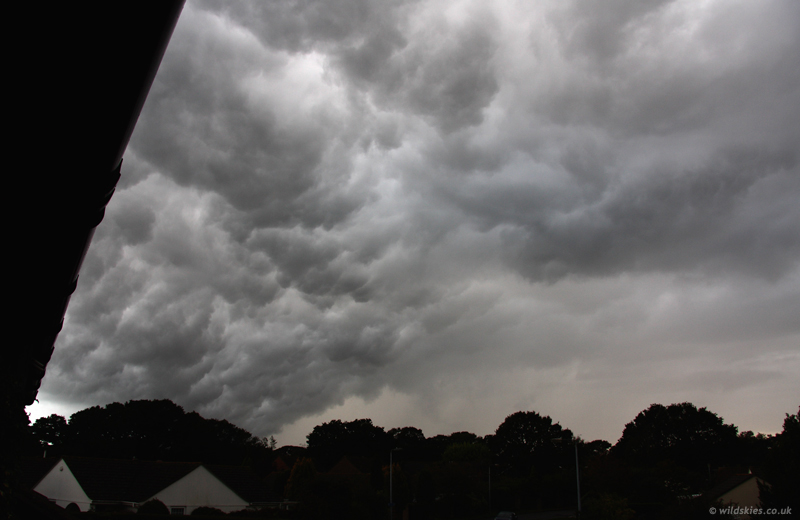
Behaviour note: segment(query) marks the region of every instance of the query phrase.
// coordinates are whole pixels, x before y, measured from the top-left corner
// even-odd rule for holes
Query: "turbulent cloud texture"
[[[40,398],[83,405],[142,398],[168,398],[210,416],[223,417],[262,435],[286,433],[286,442],[302,442],[303,429],[335,414],[369,416],[387,427],[416,425],[429,435],[467,429],[486,435],[513,411],[536,409],[584,436],[616,439],[624,424],[652,402],[695,401],[746,429],[775,430],[795,405],[800,356],[800,90],[800,4],[793,0],[753,2],[693,1],[524,2],[351,0],[288,2],[188,1],[124,158],[121,183],[91,246]]]

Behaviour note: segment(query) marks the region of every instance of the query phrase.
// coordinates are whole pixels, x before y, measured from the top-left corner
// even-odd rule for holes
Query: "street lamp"
[[[579,468],[578,449],[578,445],[577,440],[573,442],[575,452],[576,474],[577,498],[577,511],[579,515],[581,511],[581,502],[580,483]],[[552,441],[558,443],[563,442],[564,439],[559,437],[560,438],[553,438]]]
[[[390,520],[394,520],[393,511],[394,504],[393,499],[393,452],[402,450],[402,448],[394,448],[390,450],[390,500],[389,504]]]

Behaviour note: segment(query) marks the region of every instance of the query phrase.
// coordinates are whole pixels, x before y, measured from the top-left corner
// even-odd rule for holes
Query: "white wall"
[[[90,510],[91,500],[85,493],[65,462],[61,459],[53,468],[34,488],[34,490],[52,500],[61,507],[65,507],[71,503],[75,503],[79,507],[82,512]]]
[[[199,466],[183,478],[169,486],[152,497],[161,501],[169,508],[176,507],[185,507],[185,514],[189,514],[198,507],[204,506],[215,507],[227,513],[243,509],[249,504],[232,491],[203,467]]]

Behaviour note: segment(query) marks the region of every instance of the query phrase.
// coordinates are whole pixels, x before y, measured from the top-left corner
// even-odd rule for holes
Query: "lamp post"
[[[576,471],[577,500],[577,511],[580,516],[581,510],[581,501],[580,484],[579,467],[578,450],[578,446],[577,442],[574,442],[575,455]]]
[[[580,516],[581,510],[581,502],[580,483],[579,468],[578,449],[578,445],[577,441],[573,441],[574,449],[575,453],[576,475],[577,501],[577,511]],[[553,438],[552,441],[558,443],[563,442],[563,438]]]
[[[393,497],[393,452],[402,450],[402,448],[394,448],[390,450],[390,499],[389,504],[390,520],[394,520],[393,511],[394,504]]]

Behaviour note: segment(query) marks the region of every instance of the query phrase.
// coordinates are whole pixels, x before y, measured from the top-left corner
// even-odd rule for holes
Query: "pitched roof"
[[[148,499],[201,466],[205,467],[211,474],[243,499],[251,503],[266,502],[270,500],[265,486],[251,469],[243,466],[206,465],[196,462],[170,462],[89,458],[65,456],[64,460],[85,492],[92,500],[111,501],[141,502]]]
[[[99,459],[65,456],[64,460],[85,492],[92,500],[140,502],[146,500],[200,466],[200,463],[140,461],[135,460]]]
[[[49,472],[61,458],[52,457],[50,458],[22,458],[20,461],[18,475],[22,487],[26,489],[33,489]]]
[[[728,492],[750,480],[750,479],[757,478],[756,475],[750,474],[736,474],[738,475],[733,475],[709,489],[704,495],[712,499],[718,499]]]
[[[266,487],[256,474],[249,467],[241,466],[202,465],[224,484],[246,501],[250,503],[267,502],[271,500]]]

